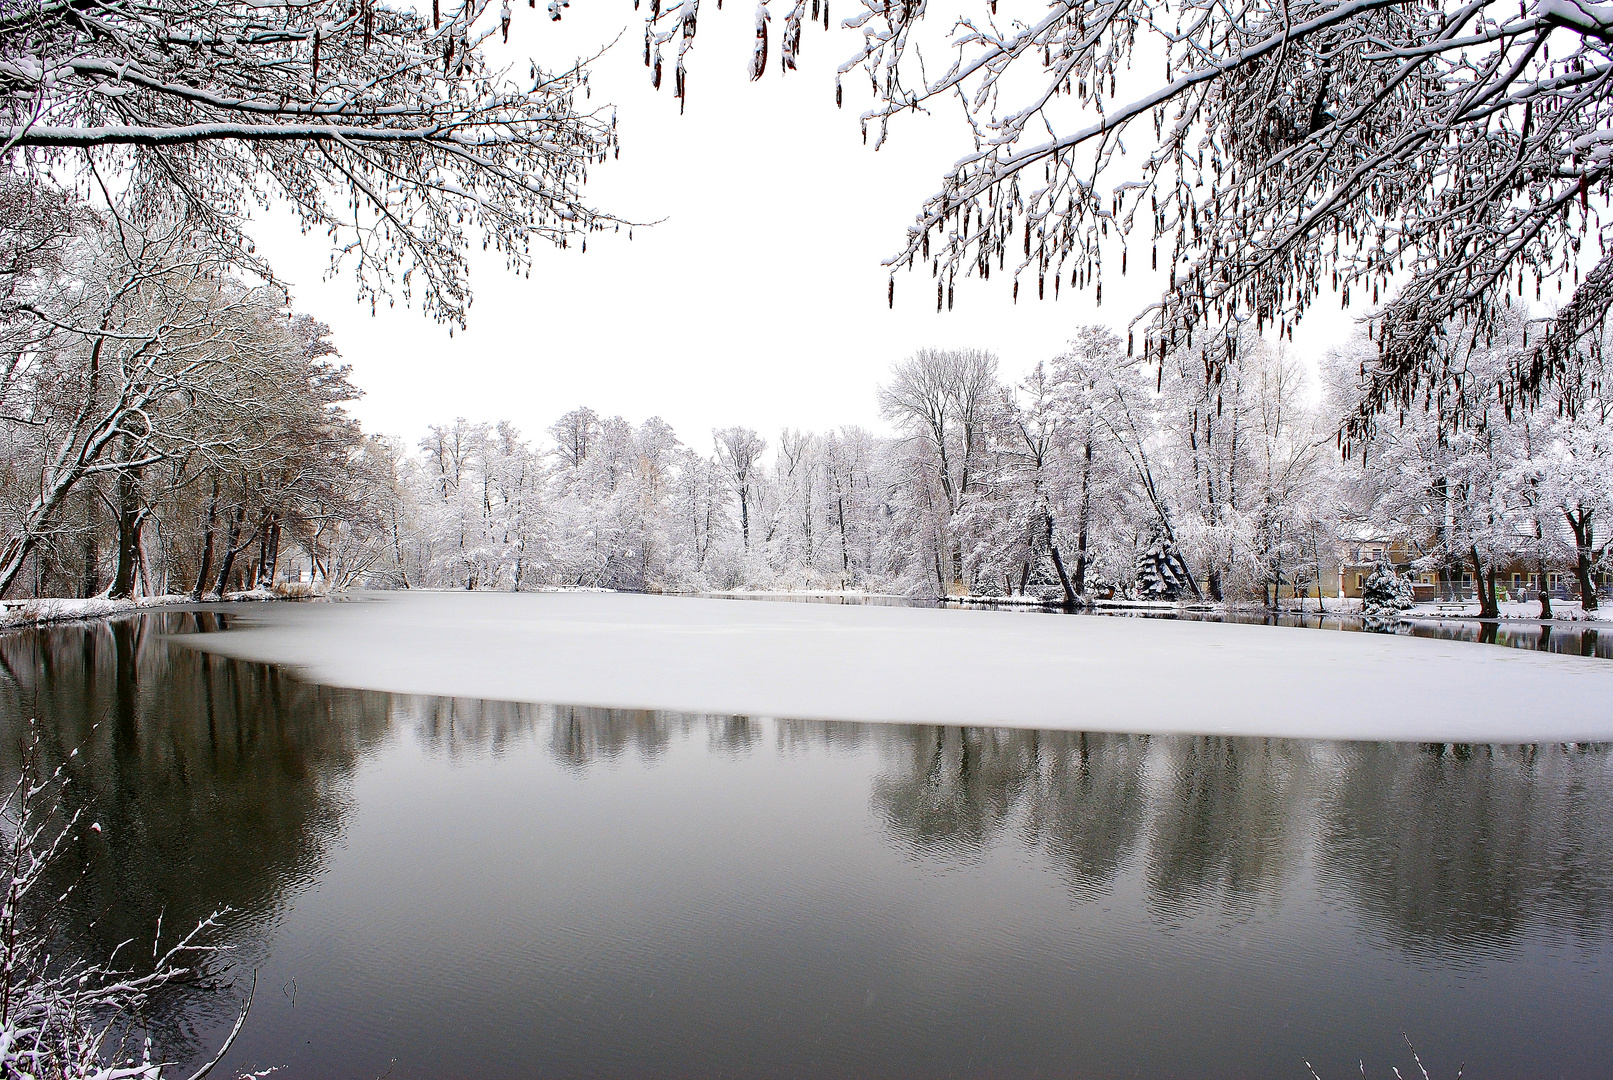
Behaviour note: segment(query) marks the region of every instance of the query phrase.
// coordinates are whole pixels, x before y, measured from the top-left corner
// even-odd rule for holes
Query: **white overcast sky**
[[[881,430],[874,393],[893,363],[920,347],[984,347],[997,353],[1010,378],[1055,355],[1077,327],[1098,320],[1122,328],[1160,289],[1150,274],[1105,275],[1105,305],[1096,309],[1090,290],[1039,303],[1027,287],[1013,305],[1008,275],[960,281],[955,310],[936,314],[934,284],[925,270],[898,273],[895,310],[887,309],[884,259],[899,249],[907,225],[950,162],[969,147],[957,118],[917,118],[876,153],[861,142],[858,117],[867,100],[855,73],[846,77],[846,109],[833,108],[833,69],[856,48],[851,31],[805,30],[801,70],[779,77],[776,34],[787,7],[777,4],[769,72],[758,84],[746,79],[754,8],[743,0],[703,3],[685,114],[670,93],[670,62],[663,91],[653,92],[641,58],[642,20],[627,0],[583,0],[558,23],[517,0],[510,44],[492,51],[524,68],[529,55],[550,68],[591,52],[623,31],[621,43],[593,66],[593,98],[617,105],[622,142],[620,159],[591,171],[587,194],[594,204],[631,220],[660,222],[633,235],[591,235],[587,250],[536,249],[530,279],[509,273],[495,256],[474,264],[469,328],[455,333],[402,306],[371,315],[348,272],[326,281],[329,247],[323,233],[301,235],[291,220],[269,214],[255,229],[260,249],[292,287],[295,306],[327,322],[365,397],[351,408],[368,430],[416,441],[434,421],[508,419],[536,438],[562,413],[581,404],[636,422],[659,414],[695,449],[709,450],[711,428],[742,423],[774,441],[783,426],[821,430],[855,423]],[[1323,302],[1307,317],[1295,342],[1302,353],[1325,347],[1349,331],[1349,320]],[[832,19],[850,14],[848,0],[839,0]]]

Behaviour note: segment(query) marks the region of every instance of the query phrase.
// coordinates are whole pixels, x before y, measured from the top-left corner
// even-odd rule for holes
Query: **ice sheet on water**
[[[984,725],[1059,729],[1441,742],[1569,742],[1613,740],[1613,662],[1441,640],[1268,626],[609,594],[388,593],[349,603],[263,606],[229,632],[190,637],[195,646],[239,658],[294,665],[317,682],[406,693],[787,718]]]

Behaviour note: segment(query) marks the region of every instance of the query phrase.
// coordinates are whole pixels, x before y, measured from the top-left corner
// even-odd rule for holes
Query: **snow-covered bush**
[[[49,948],[60,939],[54,915],[62,909],[61,898],[51,896],[52,869],[80,829],[80,814],[64,816],[63,791],[67,782],[60,768],[45,777],[38,772],[37,736],[26,746],[20,776],[0,804],[0,862],[11,887],[0,895],[0,1075],[9,1080],[158,1080],[163,1065],[153,1060],[150,1038],[136,1038],[137,1019],[154,991],[194,975],[196,964],[218,949],[204,942],[216,926],[217,912],[163,951],[154,945],[151,967],[140,972],[115,968],[113,958],[102,961],[63,958]],[[246,1016],[244,1012],[214,1062],[228,1049]]]
[[[1389,564],[1380,562],[1362,585],[1363,611],[1369,617],[1386,617],[1395,615],[1410,608],[1413,602],[1413,590],[1409,578],[1397,574]]]

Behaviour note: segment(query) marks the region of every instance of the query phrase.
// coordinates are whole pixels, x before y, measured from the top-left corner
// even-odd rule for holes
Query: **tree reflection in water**
[[[149,943],[123,952],[124,958],[146,956],[160,918],[167,938],[217,911],[228,910],[221,932],[232,948],[231,958],[248,967],[263,950],[263,937],[292,892],[314,879],[349,807],[347,783],[361,754],[380,740],[388,724],[388,695],[315,686],[266,667],[169,647],[160,640],[164,633],[207,631],[218,625],[211,613],[154,615],[0,635],[0,772],[12,783],[30,717],[39,719],[41,768],[61,768],[68,779],[66,808],[102,830],[79,829],[59,862],[67,901],[60,922],[69,948],[83,957],[107,957],[123,941]],[[229,1014],[237,1005],[229,995],[209,1003],[208,1010]]]
[[[1201,904],[1216,905],[1228,912],[1245,912],[1261,900],[1276,900],[1307,831],[1303,813],[1311,788],[1305,744],[1281,740],[1183,737],[1159,741],[1161,783],[1149,819],[1148,893],[1151,906],[1162,915],[1176,917]]]
[[[1046,853],[1081,900],[1101,896],[1130,859],[1142,874],[1150,911],[1168,922],[1207,908],[1235,916],[1282,900],[1299,865],[1313,855],[1322,888],[1358,911],[1372,932],[1417,954],[1503,947],[1536,925],[1589,941],[1607,937],[1613,905],[1613,774],[1606,745],[1489,747],[1116,735],[931,727],[896,728],[879,740],[890,764],[874,783],[872,801],[892,841],[919,857],[969,863],[1007,835],[1018,833]]]
[[[1207,906],[1232,915],[1281,896],[1285,880],[1312,844],[1322,886],[1354,906],[1375,930],[1408,947],[1502,945],[1534,922],[1600,938],[1613,908],[1613,789],[1606,746],[1473,747],[1103,734],[1000,729],[771,721],[776,753],[875,753],[883,765],[872,783],[871,806],[891,841],[920,857],[968,864],[1011,837],[1041,852],[1079,898],[1098,897],[1132,859],[1141,870],[1151,911],[1168,921]],[[171,926],[188,925],[219,908],[231,908],[230,935],[256,932],[295,887],[313,877],[348,808],[347,783],[362,754],[392,730],[409,731],[430,754],[492,755],[538,739],[556,761],[577,772],[630,755],[654,764],[679,740],[700,737],[712,754],[753,753],[764,746],[769,727],[752,718],[391,695],[317,686],[271,668],[169,647],[162,635],[217,630],[222,616],[196,611],[51,628],[0,636],[0,767],[10,779],[27,718],[39,716],[45,765],[65,768],[78,806],[105,831],[80,838],[70,855],[90,868],[72,900],[85,947],[103,950],[150,934],[160,912]]]
[[[919,855],[967,862],[977,858],[1005,832],[1013,831],[1044,852],[1078,895],[1091,896],[1107,886],[1136,844],[1143,818],[1142,764],[1151,739],[1144,736],[1020,730],[916,726],[882,730],[880,747],[890,766],[876,779],[871,800],[892,838]]]
[[[1422,953],[1432,945],[1453,955],[1511,944],[1530,927],[1546,927],[1558,934],[1589,940],[1606,937],[1613,898],[1613,793],[1606,745],[1494,747],[1451,744],[1414,747],[1349,743],[1339,749],[1339,764],[1320,815],[1319,868],[1327,887],[1356,906],[1376,929],[1409,950]]]

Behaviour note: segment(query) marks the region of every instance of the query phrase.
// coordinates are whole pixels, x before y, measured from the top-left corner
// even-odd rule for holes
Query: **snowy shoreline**
[[[1549,620],[1538,617],[1538,601],[1500,603],[1497,618],[1480,619],[1477,601],[1443,603],[1426,601],[1385,619],[1403,623],[1486,622],[1586,626],[1594,629],[1596,623],[1613,621],[1613,608],[1584,611],[1577,600],[1555,600]],[[1110,613],[1132,611],[1161,614],[1178,613],[1198,618],[1219,616],[1242,617],[1287,617],[1364,619],[1359,600],[1329,598],[1335,606],[1315,607],[1308,602],[1300,606],[1286,605],[1276,610],[1257,604],[1182,602],[1114,599],[1106,600],[1087,600],[1079,610],[1091,613]],[[1035,608],[1059,611],[1063,605],[1054,597],[946,596],[937,600],[941,605],[965,607]]]
[[[39,598],[16,601],[0,601],[0,631],[25,628],[61,622],[107,619],[144,612],[198,604],[282,601],[308,598],[285,596],[266,590],[255,590],[248,592],[232,593],[221,599],[213,595],[198,601],[189,595],[172,594],[163,596],[115,599],[103,597],[79,598]]]

